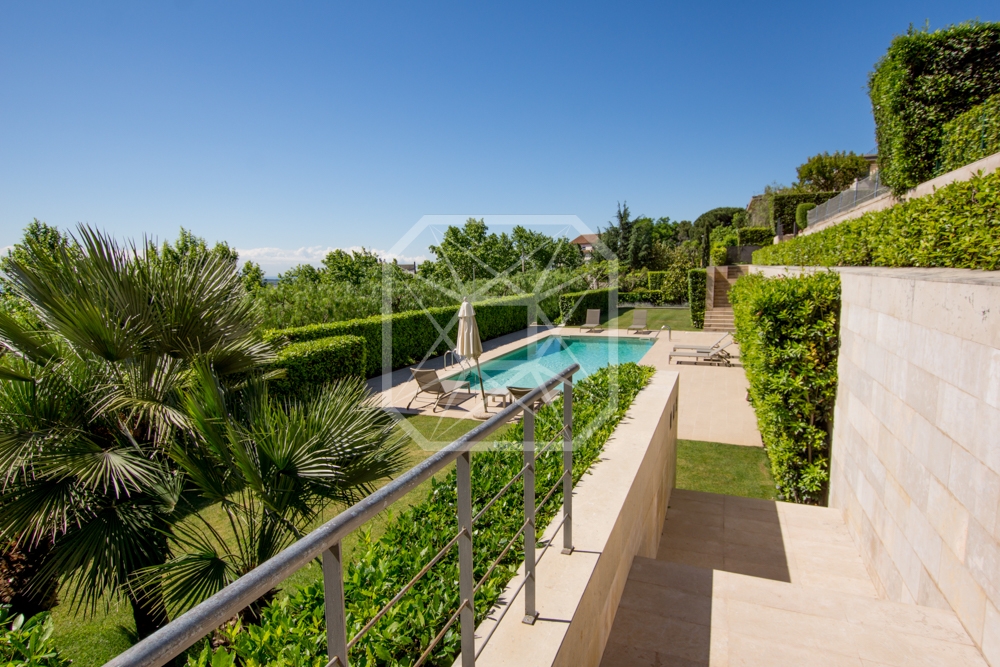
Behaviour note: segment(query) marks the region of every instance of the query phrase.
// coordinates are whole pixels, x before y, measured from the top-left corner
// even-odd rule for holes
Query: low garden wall
[[[511,600],[510,589],[500,598],[513,606],[497,626],[490,620],[477,629],[477,637],[492,636],[476,663],[478,667],[548,665],[580,667],[599,666],[634,556],[655,557],[675,477],[679,374],[659,370],[637,398],[601,453],[601,461],[576,485],[573,503],[573,531],[575,551],[567,556],[559,552],[562,538],[557,530],[547,530],[542,540],[555,540],[554,546],[544,555],[536,570],[539,619],[532,625],[523,624],[523,599],[520,593]]]

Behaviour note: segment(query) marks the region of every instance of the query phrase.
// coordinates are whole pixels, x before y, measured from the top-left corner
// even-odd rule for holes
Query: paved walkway
[[[880,600],[837,510],[674,489],[656,559],[635,557],[601,663],[602,667],[678,666],[683,667],[788,666],[919,667],[923,666],[986,667],[986,663],[953,612]]]

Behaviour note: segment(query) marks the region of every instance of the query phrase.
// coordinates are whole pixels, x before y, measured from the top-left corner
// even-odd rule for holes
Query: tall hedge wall
[[[271,367],[285,370],[285,377],[270,381],[270,389],[277,394],[297,398],[305,398],[316,388],[350,376],[364,377],[366,373],[366,347],[364,338],[356,336],[335,336],[286,344],[280,351]]]
[[[796,211],[799,205],[804,203],[821,204],[840,193],[834,192],[820,192],[818,193],[801,193],[777,194],[773,196],[772,213],[772,230],[777,233],[777,221],[781,221],[784,234],[791,234],[793,230],[793,224],[796,219]]]
[[[728,294],[734,310],[735,338],[740,347],[741,360],[749,382],[749,392],[781,499],[804,503],[824,503],[829,479],[829,453],[837,380],[837,359],[839,344],[840,280],[836,273],[824,272],[810,276],[793,278],[766,278],[756,273],[739,279]]]
[[[704,323],[706,304],[707,270],[703,269],[692,269],[688,271],[689,293],[688,299],[692,323],[695,328],[700,329],[704,328]]]
[[[737,230],[738,241],[738,245],[743,246],[755,245],[758,246],[764,246],[773,244],[774,233],[772,229],[768,227],[746,227]]]
[[[663,292],[662,302],[666,304],[680,304],[685,302],[687,298],[687,271],[683,268],[678,267],[663,271],[649,271],[648,276],[648,286],[650,290]]]
[[[775,265],[924,267],[971,268],[989,270],[1000,270],[1000,169],[989,174],[976,176],[968,181],[952,183],[927,196],[907,201],[887,209],[869,213],[827,229],[755,251],[753,255],[754,264]]]
[[[1000,95],[995,95],[981,105],[976,106],[945,124],[942,133],[942,143],[936,174],[943,174],[976,161],[1000,151]]]
[[[326,323],[266,332],[264,337],[269,340],[283,339],[292,343],[336,336],[357,336],[365,340],[365,377],[374,377],[382,372],[383,353],[382,346],[383,321],[387,320],[391,328],[391,364],[394,369],[417,363],[431,352],[441,354],[454,344],[459,306],[455,305],[338,322]],[[486,340],[523,329],[527,326],[528,306],[521,303],[522,298],[511,298],[474,304],[481,338]],[[439,341],[439,327],[447,331],[447,336]]]
[[[1000,23],[971,22],[932,32],[909,29],[907,33],[896,37],[869,77],[869,90],[876,127],[881,178],[898,196],[933,176],[945,124],[993,95],[1000,94]]]
[[[605,289],[598,289],[581,292],[562,294],[559,298],[560,308],[563,324],[573,326],[583,324],[586,320],[586,310],[591,309],[601,309],[602,319],[608,317],[610,304],[617,304],[617,290]]]

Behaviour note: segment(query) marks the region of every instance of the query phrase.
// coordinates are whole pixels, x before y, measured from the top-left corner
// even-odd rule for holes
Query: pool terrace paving
[[[680,372],[679,438],[751,446],[762,446],[753,409],[746,400],[747,380],[738,360],[738,349],[735,344],[728,348],[736,357],[733,367],[723,367],[669,363],[669,354],[677,343],[714,344],[719,338],[719,333],[664,331],[657,336],[629,333],[619,330],[605,330],[598,333],[582,333],[578,327],[528,328],[485,343],[481,362],[496,358],[546,336],[557,335],[596,337],[618,335],[624,338],[652,337],[657,341],[640,362],[659,369]],[[396,370],[390,376],[369,379],[369,387],[380,396],[383,407],[407,414],[431,414],[434,398],[425,394],[413,401],[411,410],[406,407],[418,390],[407,368]],[[461,392],[442,402],[435,416],[466,419],[482,411],[482,399],[477,391]],[[422,365],[437,370],[442,378],[462,370],[458,365],[444,366],[442,357],[434,357]],[[490,410],[494,412],[500,408],[491,404]]]

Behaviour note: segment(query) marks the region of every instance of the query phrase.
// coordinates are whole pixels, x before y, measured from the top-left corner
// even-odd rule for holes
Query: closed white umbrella
[[[483,402],[484,411],[488,411],[483,378],[479,363],[479,358],[482,353],[482,347],[474,310],[472,304],[464,298],[459,311],[459,320],[457,336],[457,353],[463,357],[475,359]]]

